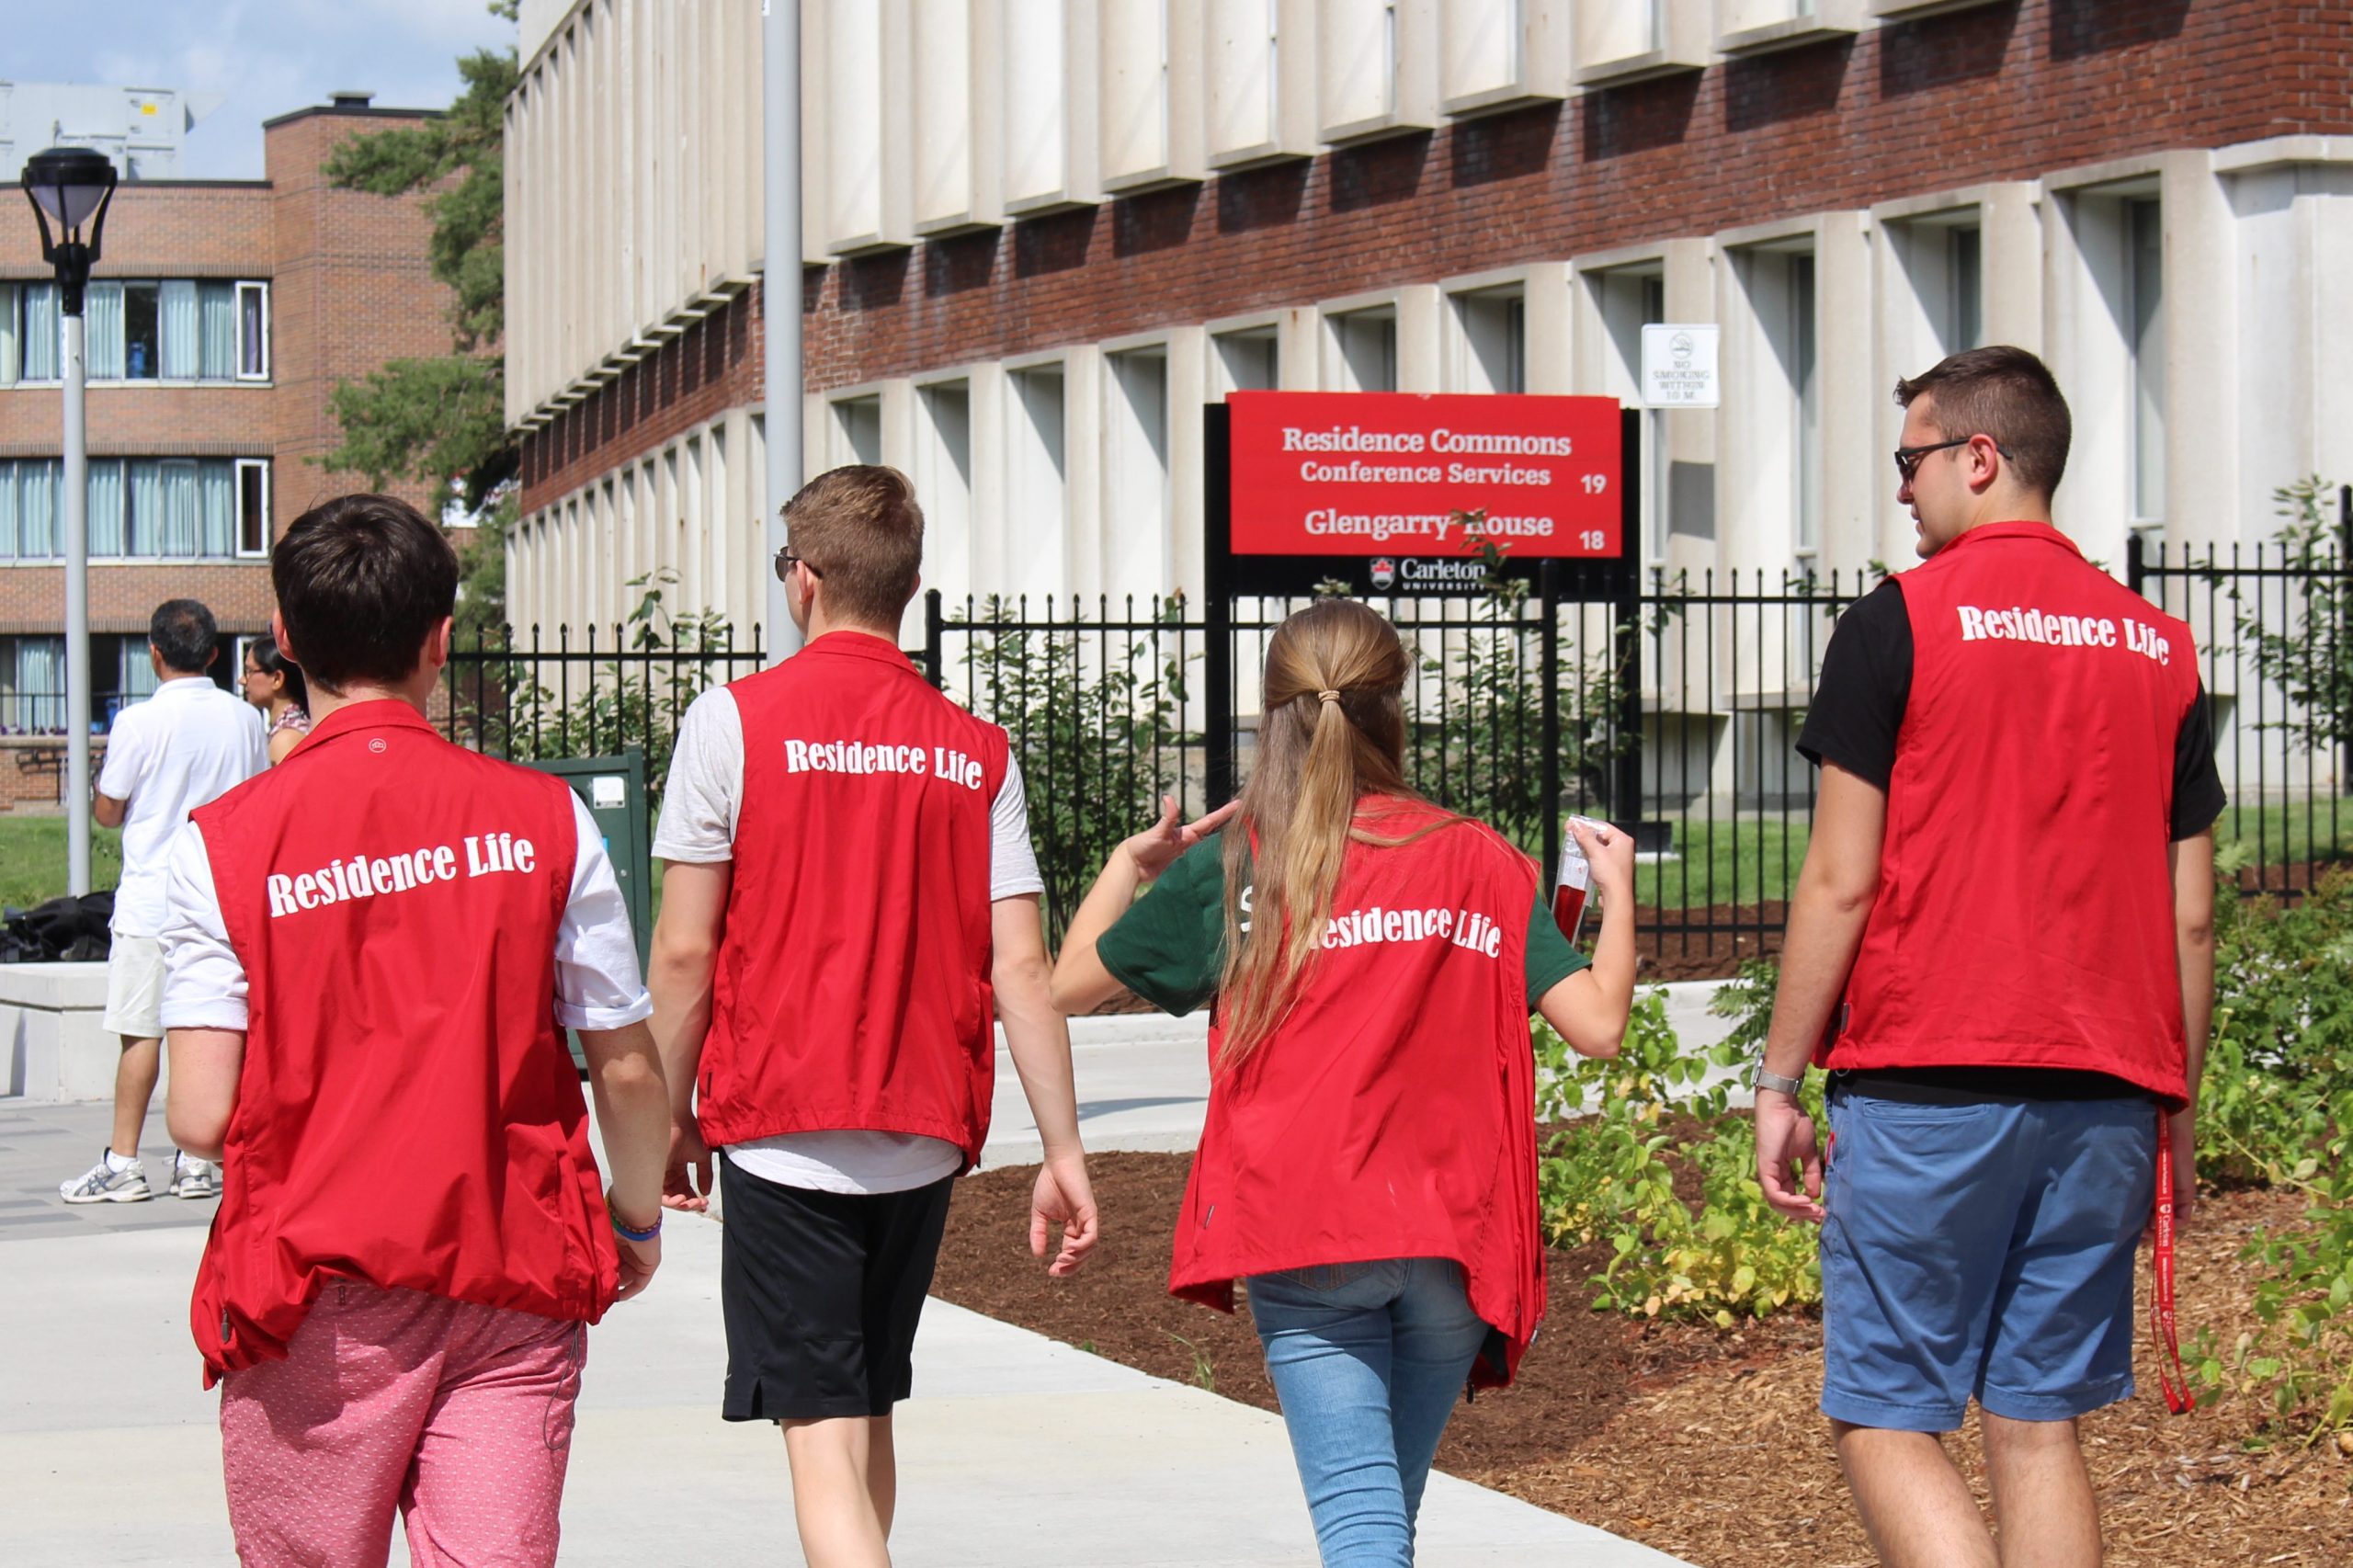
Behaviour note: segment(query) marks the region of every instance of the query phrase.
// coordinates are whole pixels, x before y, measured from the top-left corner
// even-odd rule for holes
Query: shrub
[[[1706,1319],[1721,1327],[1820,1301],[1816,1234],[1810,1225],[1786,1221],[1768,1205],[1756,1178],[1754,1125],[1727,1108],[1729,1084],[1707,1082],[1711,1061],[1682,1051],[1665,1017],[1664,992],[1639,997],[1619,1057],[1598,1061],[1576,1057],[1551,1028],[1537,1025],[1540,1120],[1554,1121],[1592,1110],[1554,1135],[1540,1165],[1540,1193],[1549,1237],[1557,1246],[1607,1240],[1613,1256],[1593,1280],[1596,1308],[1635,1315]],[[1696,1178],[1696,1202],[1677,1196],[1678,1168]],[[1720,1049],[1712,1063],[1730,1064],[1733,1053]],[[1677,1141],[1687,1116],[1696,1135]]]
[[[2232,1392],[2265,1400],[2282,1428],[2313,1434],[2353,1426],[2353,873],[2330,872],[2292,905],[2237,893],[2234,859],[2226,857],[2217,900],[2217,1004],[2199,1118],[2199,1158],[2206,1173],[2296,1189],[2308,1198],[2304,1230],[2282,1234],[2258,1231],[2240,1256],[2260,1268],[2252,1305],[2259,1324],[2224,1351],[2201,1334],[2191,1369],[2210,1393]]]

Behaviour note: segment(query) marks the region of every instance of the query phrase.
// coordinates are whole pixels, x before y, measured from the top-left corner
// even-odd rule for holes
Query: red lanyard
[[[2158,1369],[2161,1384],[2170,1413],[2179,1415],[2197,1408],[2178,1353],[2176,1303],[2176,1248],[2172,1142],[2168,1116],[2159,1109],[2153,1244],[2154,1285],[2151,1304],[2152,1327],[2161,1354]]]

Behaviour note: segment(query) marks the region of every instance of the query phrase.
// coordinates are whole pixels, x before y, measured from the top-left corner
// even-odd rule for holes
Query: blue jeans
[[[1415,1522],[1438,1440],[1490,1328],[1469,1307],[1462,1269],[1450,1260],[1424,1258],[1320,1266],[1249,1278],[1248,1300],[1289,1433],[1325,1568],[1411,1568]]]

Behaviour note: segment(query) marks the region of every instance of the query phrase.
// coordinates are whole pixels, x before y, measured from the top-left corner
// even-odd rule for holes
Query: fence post
[[[2146,571],[2144,539],[2137,530],[2127,530],[2127,585],[2132,592],[2145,597],[2144,585]]]
[[[1540,869],[1540,887],[1549,887],[1559,865],[1562,849],[1561,780],[1560,670],[1558,566],[1549,558],[1540,563],[1539,575],[1540,602],[1540,656],[1541,684],[1540,741],[1543,860]]]
[[[1631,836],[1637,835],[1641,820],[1642,733],[1642,615],[1641,548],[1643,431],[1642,411],[1621,408],[1620,529],[1615,612],[1615,639],[1618,644],[1618,753],[1610,793],[1613,815]]]
[[[1204,488],[1204,678],[1206,685],[1204,754],[1205,810],[1213,810],[1233,798],[1236,785],[1231,559],[1231,437],[1229,410],[1221,403],[1205,407],[1203,437]]]
[[[1629,564],[1615,607],[1616,639],[1620,646],[1618,710],[1619,744],[1611,797],[1612,814],[1631,835],[1636,833],[1641,820],[1642,737],[1642,613],[1638,569]]]
[[[944,689],[944,622],[942,592],[936,587],[926,592],[925,635],[925,653],[930,684],[937,689]]]

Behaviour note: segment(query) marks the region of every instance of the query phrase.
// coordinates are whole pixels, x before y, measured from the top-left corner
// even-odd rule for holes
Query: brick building
[[[448,292],[427,272],[428,224],[416,200],[332,189],[321,170],[333,146],[349,135],[418,122],[427,111],[374,108],[361,94],[267,121],[262,180],[126,180],[115,196],[85,303],[92,658],[96,723],[153,686],[143,639],[152,608],[168,597],[197,597],[213,608],[225,639],[216,677],[233,680],[244,636],[267,631],[270,602],[266,555],[278,532],[314,501],[360,483],[313,461],[340,442],[328,398],[335,385],[395,358],[449,352]],[[55,800],[55,734],[64,727],[58,299],[28,211],[0,226],[0,800]]]
[[[2090,555],[2120,564],[2128,532],[2178,542],[2252,540],[2273,529],[2272,488],[2310,472],[2353,479],[2353,383],[2326,370],[2352,354],[2353,221],[2353,7],[2334,0],[1176,0],[1126,7],[1051,0],[808,0],[803,45],[807,465],[887,460],[913,472],[931,515],[926,581],[953,592],[1150,593],[1199,583],[1202,404],[1239,387],[1633,394],[1645,322],[1714,323],[1722,329],[1722,408],[1646,414],[1643,558],[1664,569],[1826,570],[1910,559],[1911,523],[1893,500],[1893,381],[1976,342],[2018,341],[2052,360],[2077,413],[2076,452],[2058,507]],[[675,571],[688,607],[715,606],[747,629],[760,608],[759,62],[754,8],[525,0],[521,82],[508,107],[510,418],[524,435],[523,524],[510,544],[510,601],[519,623],[612,619],[641,573]]]

